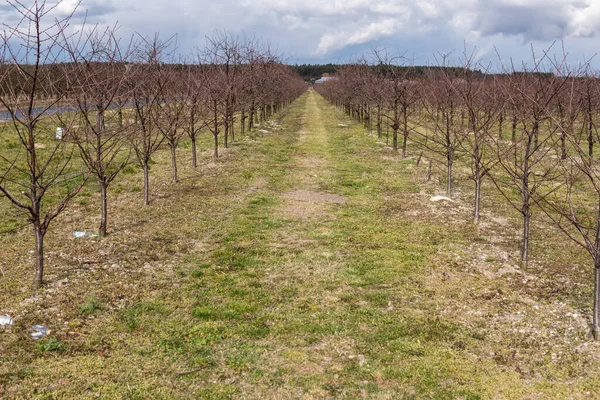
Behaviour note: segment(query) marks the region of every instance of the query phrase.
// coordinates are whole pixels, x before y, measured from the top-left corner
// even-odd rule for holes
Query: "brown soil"
[[[327,204],[344,204],[347,202],[347,198],[338,195],[299,189],[291,192],[286,193],[282,196],[285,200],[284,212],[288,215],[297,218],[308,218],[320,216],[322,217],[331,215],[326,209]]]

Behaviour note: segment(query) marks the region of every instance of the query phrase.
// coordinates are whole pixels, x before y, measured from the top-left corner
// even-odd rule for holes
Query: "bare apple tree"
[[[138,162],[143,171],[144,199],[144,205],[150,205],[149,179],[151,157],[158,151],[164,141],[164,137],[156,125],[159,103],[161,99],[160,89],[155,79],[162,60],[172,45],[172,39],[163,43],[157,35],[152,39],[144,39],[139,51],[136,56],[135,63],[131,65],[127,81],[132,94],[132,105],[134,117],[130,141]]]
[[[55,10],[60,2],[51,4],[44,1],[34,1],[28,5],[15,1],[7,2],[22,17],[15,26],[6,28],[0,35],[0,63],[3,67],[0,81],[8,80],[0,88],[0,103],[10,114],[10,134],[17,137],[18,147],[5,154],[0,154],[0,191],[17,210],[21,210],[33,227],[35,243],[35,261],[34,288],[42,286],[44,274],[44,238],[52,221],[64,211],[68,203],[81,189],[88,177],[85,167],[76,163],[76,147],[66,140],[75,118],[74,107],[68,105],[69,94],[64,75],[51,67],[69,58],[65,51],[68,39],[67,32],[72,14],[59,19],[55,18]],[[61,123],[66,124],[60,127],[65,134],[54,138],[52,128]],[[71,70],[67,73],[78,73]]]
[[[417,104],[420,98],[421,88],[420,82],[416,78],[414,69],[409,65],[405,65],[406,60],[404,56],[393,57],[389,57],[384,53],[376,50],[374,54],[380,78],[382,90],[382,96],[386,104],[386,108],[391,112],[383,115],[389,120],[389,125],[392,129],[393,134],[392,147],[396,152],[398,149],[398,133],[402,132],[402,158],[407,157],[407,147],[409,135],[417,124],[413,120]],[[380,117],[378,112],[378,127]]]
[[[456,77],[448,82],[454,91],[462,108],[462,112],[466,114],[467,120],[458,133],[462,134],[462,139],[458,141],[461,151],[465,154],[468,161],[466,163],[471,171],[470,178],[475,184],[473,220],[476,225],[479,221],[481,206],[481,193],[483,180],[497,162],[490,147],[490,142],[492,138],[491,129],[502,113],[504,105],[503,98],[500,96],[492,76],[486,73],[480,73],[478,68],[481,67],[476,60],[476,50],[468,52],[466,48],[463,54],[463,65]]]
[[[553,60],[549,57],[547,48],[539,58],[533,53],[533,65],[529,67],[523,63],[520,71],[512,64],[508,70],[505,66],[505,76],[500,89],[504,91],[504,95],[513,111],[517,122],[517,131],[510,142],[497,140],[494,150],[499,167],[492,176],[492,181],[511,206],[521,214],[522,220],[521,260],[522,265],[525,269],[528,263],[531,217],[536,195],[541,194],[544,187],[551,185],[555,180],[558,172],[556,168],[558,160],[554,157],[556,145],[556,135],[543,129],[544,125],[552,116],[550,112],[553,102],[570,78],[561,74]]]
[[[172,178],[173,183],[178,183],[177,154],[177,148],[181,139],[185,132],[182,128],[186,105],[186,100],[185,96],[186,90],[184,77],[180,70],[172,64],[171,65],[159,62],[154,70],[153,80],[155,81],[158,98],[155,104],[155,112],[151,114],[154,119],[154,124],[163,137],[166,142],[171,154]]]
[[[183,130],[190,140],[191,144],[192,160],[192,166],[197,169],[197,139],[200,134],[203,127],[205,127],[203,115],[205,114],[206,110],[205,104],[202,100],[202,92],[204,89],[204,80],[207,76],[201,72],[202,65],[193,63],[185,66],[183,81],[185,83],[184,98],[185,103],[183,113],[184,120],[182,125]]]
[[[459,117],[461,100],[454,90],[455,85],[462,84],[462,79],[456,77],[455,71],[447,68],[446,61],[449,55],[443,54],[442,68],[429,68],[428,76],[423,88],[424,92],[423,107],[425,114],[423,120],[424,130],[418,132],[418,141],[420,146],[430,150],[433,155],[442,158],[446,173],[446,195],[450,196],[452,194],[454,179],[454,166],[462,148],[464,137],[461,133]]]
[[[126,102],[130,95],[126,83],[128,72],[127,64],[135,47],[133,42],[123,49],[112,28],[100,33],[94,30],[88,34],[82,51],[70,44],[67,48],[76,73],[67,75],[67,79],[73,89],[71,96],[77,105],[79,116],[78,127],[71,130],[71,135],[79,149],[82,160],[98,181],[101,199],[101,216],[98,234],[101,239],[107,235],[108,217],[108,188],[129,161],[130,151],[127,146],[129,126],[123,123],[121,103]]]
[[[547,195],[536,199],[541,208],[568,237],[583,248],[591,257],[594,269],[594,281],[592,323],[592,333],[595,340],[600,340],[600,171],[590,154],[589,142],[582,139],[580,133],[572,128],[572,120],[565,123],[564,115],[574,115],[578,112],[572,109],[580,107],[576,99],[581,97],[581,92],[576,87],[577,83],[585,88],[591,86],[586,80],[598,80],[587,68],[586,74],[579,78],[573,71],[568,70],[572,78],[567,85],[566,95],[564,99],[570,99],[563,102],[564,106],[560,114],[552,117],[552,121],[559,129],[561,137],[566,138],[568,150],[563,161],[559,165],[562,184],[558,190],[553,190]],[[582,119],[584,130],[589,127],[589,120],[585,114]],[[584,101],[584,112],[589,113],[588,103]]]

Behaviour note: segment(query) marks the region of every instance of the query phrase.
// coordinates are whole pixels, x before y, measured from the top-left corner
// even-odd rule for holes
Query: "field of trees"
[[[91,28],[71,35],[70,16],[53,20],[53,6],[38,1],[29,6],[9,2],[22,16],[21,24],[1,33],[0,61],[0,317],[0,398],[315,398],[600,398],[600,172],[597,122],[600,117],[600,81],[590,65],[554,56],[556,48],[532,55],[532,64],[484,67],[467,50],[454,65],[445,54],[435,66],[415,66],[378,50],[369,58],[344,65],[288,66],[261,41],[217,32],[188,57],[178,56],[174,38],[135,37],[125,43],[112,29]],[[324,73],[336,76],[311,88],[304,81]]]
[[[337,79],[315,86],[320,93],[381,138],[384,134],[391,145],[405,159],[408,154],[408,145],[412,142],[412,151],[418,153],[417,164],[425,157],[429,162],[430,174],[433,166],[444,169],[445,195],[452,197],[457,166],[466,168],[466,178],[473,182],[472,222],[478,224],[481,216],[483,180],[488,180],[505,199],[506,207],[517,211],[522,219],[522,234],[520,240],[520,265],[525,271],[529,261],[532,213],[541,213],[555,224],[560,231],[589,254],[594,273],[594,288],[591,328],[595,340],[600,334],[600,179],[597,154],[600,83],[595,72],[586,63],[574,68],[565,55],[561,58],[549,57],[549,48],[540,55],[532,54],[532,65],[501,65],[501,73],[483,73],[475,58],[475,53],[463,53],[463,67],[448,67],[445,57],[440,62],[440,67],[424,69],[398,65],[401,59],[391,58],[375,53],[372,65],[365,61],[340,69]]]
[[[11,222],[17,226],[26,221],[33,225],[35,240],[35,287],[42,286],[44,270],[44,239],[50,224],[90,180],[98,184],[101,196],[99,238],[106,237],[108,226],[108,188],[124,169],[134,162],[143,170],[143,198],[145,206],[150,204],[150,168],[153,156],[164,147],[171,151],[172,184],[178,183],[177,149],[182,138],[187,137],[191,143],[192,165],[197,166],[196,140],[202,130],[210,131],[214,140],[214,158],[218,158],[220,137],[225,148],[240,135],[277,112],[305,91],[305,84],[264,47],[259,41],[244,41],[222,32],[207,40],[207,47],[190,57],[191,62],[173,63],[173,39],[163,41],[158,37],[133,39],[125,45],[115,36],[113,30],[83,32],[75,37],[67,37],[68,17],[44,28],[45,18],[54,8],[43,3],[36,3],[30,8],[14,5],[24,16],[20,26],[4,33],[0,79],[0,104],[2,108],[3,152],[0,156],[0,191],[15,209],[14,217],[4,223],[4,230],[11,229]]]

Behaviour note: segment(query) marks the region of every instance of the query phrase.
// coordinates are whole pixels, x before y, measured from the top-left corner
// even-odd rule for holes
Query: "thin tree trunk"
[[[382,132],[381,125],[382,121],[381,110],[381,105],[379,104],[377,104],[377,130],[378,138],[381,138],[382,136]]]
[[[475,178],[475,199],[474,216],[473,220],[474,224],[478,224],[480,216],[481,189],[481,181],[482,179],[479,172],[479,168],[477,167],[476,167]]]
[[[403,117],[403,135],[402,154],[402,158],[406,158],[407,148],[407,143],[409,134],[408,127],[408,118],[406,106],[403,111],[404,116]]]
[[[450,125],[448,121],[446,133],[446,146],[447,168],[447,186],[446,195],[451,197],[452,189],[452,176],[454,151],[451,145],[450,132]]]
[[[592,332],[594,340],[598,341],[600,338],[600,330],[599,326],[600,322],[600,258],[595,262],[594,287],[594,298],[593,311],[592,328]]]
[[[224,147],[227,148],[228,148],[229,130],[229,119],[227,115],[224,121]]]
[[[100,185],[101,201],[101,219],[99,229],[99,238],[102,239],[107,236],[107,188],[108,186],[105,180],[101,179],[99,185]]]
[[[214,157],[215,159],[218,158],[219,155],[218,150],[218,134],[214,134]]]
[[[149,193],[149,168],[148,163],[146,160],[143,165],[144,185],[144,202],[145,206],[150,204]]]
[[[240,130],[240,134],[243,138],[245,131],[245,121],[246,117],[245,110],[242,109],[241,115],[240,118],[240,127],[239,125]]]
[[[214,117],[214,128],[213,132],[214,140],[214,159],[218,158],[218,132],[219,134],[218,125],[218,120],[217,103],[215,99],[213,106],[214,106],[213,119]]]
[[[452,141],[452,130],[454,119],[454,105],[452,101],[450,101],[450,108],[446,115],[446,129],[445,133],[446,143],[447,169],[447,196],[451,196],[452,190],[452,183],[454,155],[455,150]],[[461,116],[461,118],[464,118],[464,112]]]
[[[600,340],[600,265],[600,209],[599,207],[596,223],[596,233],[594,250],[592,254],[594,261],[594,295],[593,306],[592,329],[592,334],[595,341]]]
[[[447,187],[446,194],[447,196],[451,196],[452,190],[452,180],[453,160],[453,155],[450,151],[447,155]]]
[[[523,210],[523,235],[522,239],[521,260],[522,267],[526,270],[528,262],[529,243],[530,231],[530,220],[531,216],[529,208],[530,208],[529,202],[528,198],[524,201]]]
[[[192,145],[192,160],[193,168],[197,168],[197,154],[196,143],[196,139],[195,135],[191,137]]]
[[[44,259],[43,242],[45,233],[39,221],[34,221],[35,247],[35,272],[33,285],[35,289],[39,288],[43,284],[44,266]]]
[[[591,111],[588,111],[588,153],[590,161],[594,160],[593,159],[593,147],[594,143],[593,132],[593,123],[592,118]]]
[[[176,148],[175,144],[171,143],[169,145],[171,151],[172,171],[172,181],[174,184],[178,182],[178,175],[176,157]]]
[[[398,150],[398,131],[399,127],[398,120],[399,116],[398,115],[398,103],[399,102],[395,101],[394,106],[394,115],[393,136],[393,150],[396,151]]]

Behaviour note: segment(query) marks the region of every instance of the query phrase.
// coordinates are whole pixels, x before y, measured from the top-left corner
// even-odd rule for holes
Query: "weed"
[[[79,307],[79,312],[84,315],[89,315],[94,314],[104,309],[104,305],[97,298],[95,293],[89,293],[86,297],[86,301],[81,305]]]
[[[39,351],[44,352],[65,352],[68,350],[68,346],[62,342],[53,338],[48,339],[40,339],[37,343],[37,347]]]

